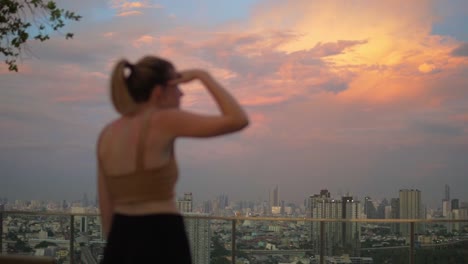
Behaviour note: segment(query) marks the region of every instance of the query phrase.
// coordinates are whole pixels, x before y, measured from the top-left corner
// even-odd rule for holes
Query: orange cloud
[[[117,10],[117,16],[122,16],[120,17],[128,16],[141,15],[142,13],[143,12],[137,10],[141,9],[157,8],[159,9],[164,7],[158,4],[154,4],[150,1],[135,1],[117,0],[113,0],[109,2],[112,8]]]
[[[125,12],[121,12],[116,15],[118,16],[125,17],[129,16],[140,15],[143,13],[139,11],[127,11]]]
[[[437,69],[435,65],[433,64],[428,63],[424,63],[422,64],[418,67],[418,70],[423,73],[429,73],[435,71]]]
[[[110,2],[110,6],[115,9],[127,10],[132,9],[154,8],[163,8],[163,6],[158,4],[153,4],[152,1],[147,1],[149,0],[143,1],[137,1],[117,0],[111,0]]]
[[[347,83],[346,89],[338,96],[342,99],[351,100],[361,100],[378,103],[405,100],[416,98],[428,93],[428,85],[434,81],[434,77],[427,75],[445,71],[447,75],[453,70],[466,64],[465,54],[466,47],[453,39],[430,34],[432,25],[437,19],[431,0],[416,0],[409,3],[403,0],[391,1],[374,1],[370,0],[356,2],[332,0],[328,1],[311,1],[277,2],[273,5],[260,5],[253,13],[252,28],[259,31],[271,28],[293,28],[299,37],[282,44],[277,48],[289,54],[298,53],[305,57],[306,50],[319,57],[326,56],[322,59],[326,64],[313,67],[292,61],[282,64],[279,75],[291,81],[306,77],[309,85],[319,85],[329,78],[345,76],[343,81]],[[346,47],[344,40],[354,41],[357,45]],[[454,61],[452,54],[459,56],[460,60]],[[303,71],[310,71],[308,75]]]

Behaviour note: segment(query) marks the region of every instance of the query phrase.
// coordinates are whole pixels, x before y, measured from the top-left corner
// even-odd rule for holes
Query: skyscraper
[[[184,219],[185,224],[190,246],[193,264],[205,264],[210,263],[210,255],[211,235],[210,220],[202,218],[191,218],[188,216],[209,216],[206,214],[188,213],[184,213],[185,218]]]
[[[391,219],[399,219],[400,217],[400,199],[398,198],[391,198],[390,207],[391,205]],[[391,224],[391,231],[394,233],[400,233],[400,225],[398,224]]]
[[[371,197],[367,196],[365,197],[364,206],[364,212],[366,216],[368,219],[372,219],[376,218],[376,209],[372,201]]]
[[[279,194],[278,185],[276,185],[275,189],[273,191],[273,206],[280,206],[279,201]]]
[[[361,206],[359,201],[355,201],[351,196],[346,196],[339,199],[332,199],[329,192],[326,190],[321,190],[320,194],[316,194],[309,197],[307,210],[309,218],[340,219],[355,219],[360,218]],[[357,249],[359,248],[360,233],[359,223],[343,222],[334,222],[325,224],[325,254],[331,256],[340,248]],[[315,254],[319,254],[320,224],[317,222],[311,222],[310,233],[313,249]]]
[[[445,187],[445,195],[444,200],[449,201],[450,201],[450,189],[449,185],[446,184]]]
[[[192,212],[193,208],[192,193],[184,193],[184,197],[182,199],[178,199],[177,202],[177,206],[179,210],[180,211],[184,213]]]
[[[422,212],[421,195],[421,191],[416,189],[401,189],[399,192],[399,200],[400,204],[399,209],[400,219],[423,219]],[[406,223],[400,225],[400,231],[403,236],[410,236],[410,225]],[[418,233],[421,228],[417,223],[415,226],[415,233]]]

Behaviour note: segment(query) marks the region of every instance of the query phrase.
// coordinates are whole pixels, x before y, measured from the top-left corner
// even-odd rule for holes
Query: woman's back
[[[174,139],[156,125],[159,117],[158,111],[148,111],[127,117],[123,117],[109,124],[102,134],[99,145],[99,156],[103,175],[107,181],[107,187],[116,212],[127,214],[176,213],[177,209],[174,200],[175,185],[178,177],[178,172],[173,145]]]
[[[99,145],[99,156],[103,170],[110,176],[130,173],[135,171],[137,166],[137,155],[139,150],[144,152],[143,158],[144,168],[152,169],[164,166],[173,156],[173,138],[163,132],[163,129],[153,124],[157,123],[158,114],[157,111],[153,112],[149,111],[132,116],[124,116],[114,121],[108,125],[102,135]],[[141,141],[143,149],[139,149],[139,142]]]

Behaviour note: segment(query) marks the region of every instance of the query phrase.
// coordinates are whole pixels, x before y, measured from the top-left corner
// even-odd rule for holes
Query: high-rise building
[[[423,219],[422,210],[421,195],[421,191],[416,189],[401,189],[399,192],[399,202],[400,204],[399,209],[400,219]],[[410,234],[410,224],[405,223],[400,225],[400,231],[402,235],[408,237]],[[418,233],[421,229],[420,225],[415,224],[415,233]]]
[[[367,196],[365,197],[364,206],[364,213],[368,219],[372,219],[376,218],[376,209],[372,201],[371,197]]]
[[[446,184],[445,187],[445,193],[444,200],[449,201],[450,201],[450,189],[449,185]]]
[[[442,205],[442,213],[443,217],[449,217],[449,215],[451,211],[451,204],[449,200],[443,200]]]
[[[184,213],[185,218],[184,219],[187,234],[189,241],[193,264],[203,264],[210,263],[210,255],[211,235],[210,220],[203,218],[194,218],[197,216],[209,216],[206,214],[188,213]],[[196,216],[192,218],[190,216]]]
[[[391,208],[391,213],[390,218],[393,219],[399,219],[400,217],[400,199],[398,198],[391,198],[390,204]],[[398,224],[391,224],[391,229],[392,233],[400,233],[400,225]]]
[[[452,199],[451,202],[451,209],[453,210],[458,209],[460,208],[459,203],[459,199]]]
[[[184,197],[180,199],[177,200],[177,206],[179,210],[180,211],[184,213],[192,212],[193,208],[192,193],[184,193]]]
[[[355,222],[342,222],[342,247],[346,249],[349,252],[351,249],[355,251],[354,255],[358,252],[360,245],[360,239],[361,229],[359,223]],[[359,201],[354,200],[352,196],[346,196],[341,198],[342,208],[342,219],[358,219],[362,218],[361,213],[361,205]]]
[[[212,204],[212,202],[210,201],[204,201],[203,204],[203,213],[210,214],[211,214],[213,209]]]
[[[377,207],[376,214],[376,218],[379,219],[384,219],[385,217],[385,207],[389,205],[390,205],[387,199],[385,198],[384,198]]]
[[[279,190],[278,185],[276,185],[276,187],[272,190],[273,191],[269,190],[269,204],[268,214],[278,214],[280,213],[280,209]]]
[[[277,184],[275,188],[273,191],[273,206],[280,206],[279,195],[279,190]]]
[[[450,219],[457,220],[467,220],[468,218],[468,208],[461,208],[457,209],[453,209],[450,215]],[[462,231],[465,224],[466,223],[457,222],[449,224],[450,226],[451,227],[446,230],[450,232],[451,232],[455,231],[460,232]]]
[[[309,197],[307,212],[310,218],[335,219],[354,219],[361,218],[361,206],[359,201],[355,201],[351,196],[346,196],[339,199],[332,199],[329,192],[327,190],[323,190],[319,193]],[[360,231],[359,224],[350,222],[332,222],[326,224],[324,232],[325,234],[325,254],[330,256],[335,254],[338,249],[346,249],[347,251],[351,249],[359,250]],[[311,222],[310,231],[310,235],[313,247],[314,254],[318,254],[320,247],[319,241],[320,239],[320,223],[316,222]]]

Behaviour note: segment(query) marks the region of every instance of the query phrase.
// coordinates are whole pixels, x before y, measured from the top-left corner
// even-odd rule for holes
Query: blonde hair
[[[127,115],[133,113],[137,109],[137,104],[130,95],[129,90],[127,84],[127,79],[125,75],[125,68],[131,65],[126,59],[120,59],[115,66],[112,73],[111,84],[111,97],[113,105],[116,111],[122,115]]]

